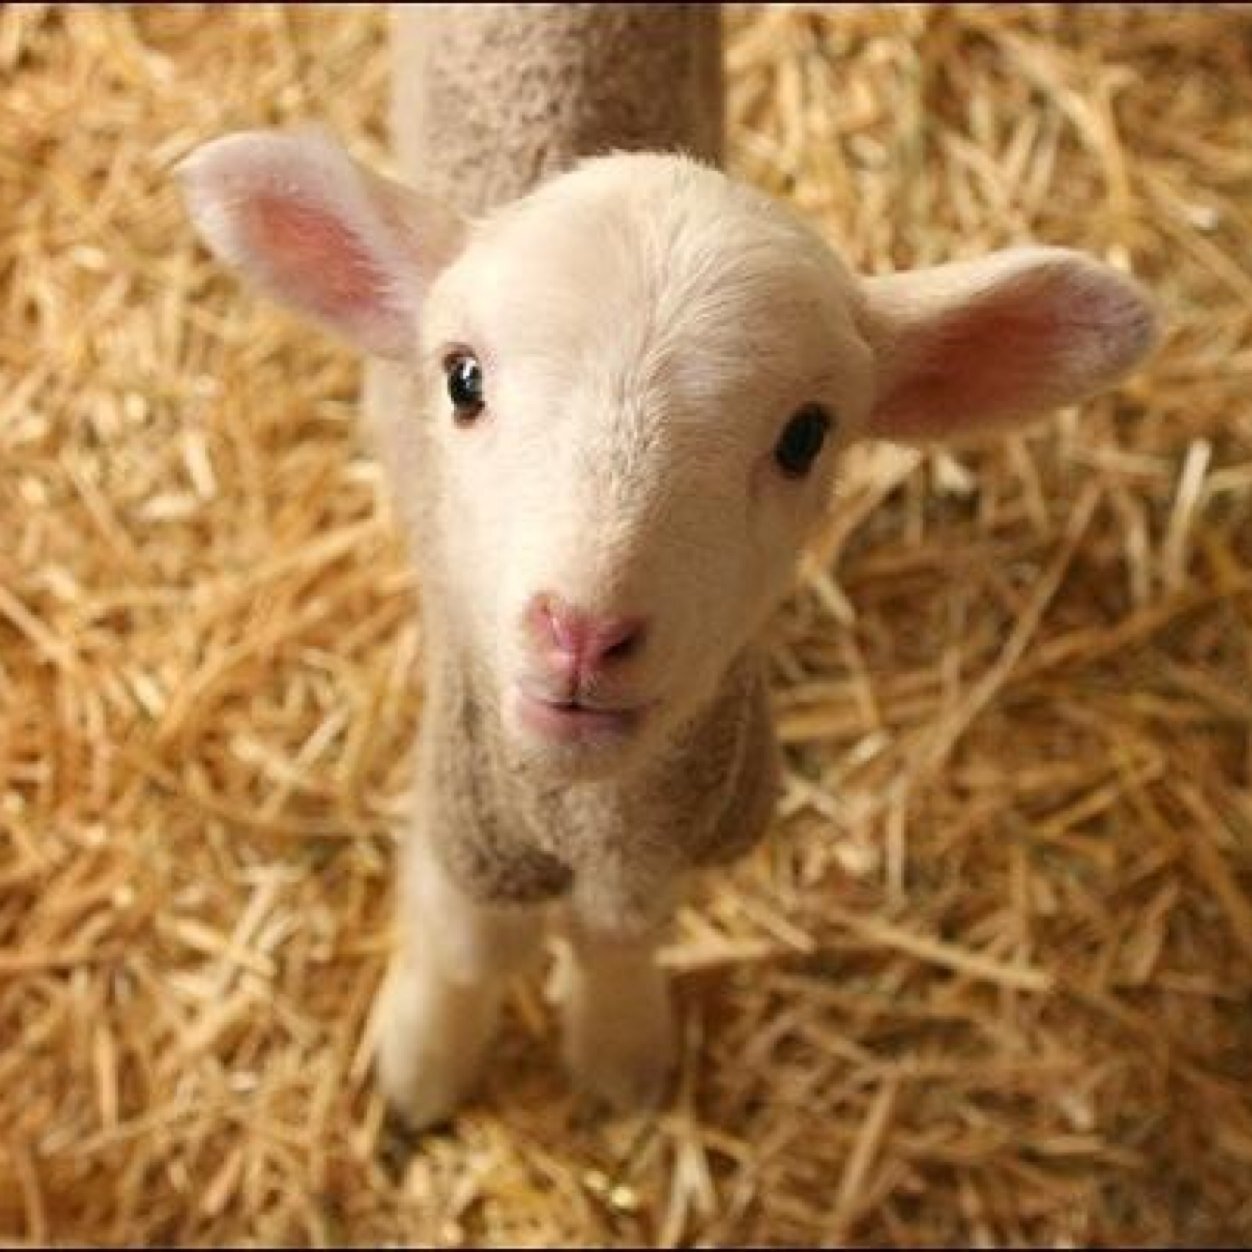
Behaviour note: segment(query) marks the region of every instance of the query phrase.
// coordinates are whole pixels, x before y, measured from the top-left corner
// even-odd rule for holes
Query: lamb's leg
[[[675,1058],[675,1031],[667,977],[657,963],[657,931],[626,935],[595,929],[575,921],[568,930],[571,958],[563,991],[565,1061],[578,1087],[623,1112],[655,1106],[663,1099]]]
[[[537,953],[542,935],[542,918],[535,908],[485,906],[471,899],[454,884],[417,836],[406,845],[401,904],[403,936],[382,991],[378,1071],[380,1085],[390,1104],[412,1129],[421,1130],[449,1117],[473,1089],[494,1033],[507,984]]]

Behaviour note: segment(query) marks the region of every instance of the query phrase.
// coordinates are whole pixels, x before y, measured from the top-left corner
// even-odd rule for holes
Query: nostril
[[[627,634],[604,648],[601,654],[602,660],[626,660],[637,651],[642,642],[643,632],[641,627],[631,627]]]
[[[596,658],[599,662],[624,661],[637,653],[644,642],[645,630],[644,623],[638,618],[606,620],[595,629],[593,647]]]

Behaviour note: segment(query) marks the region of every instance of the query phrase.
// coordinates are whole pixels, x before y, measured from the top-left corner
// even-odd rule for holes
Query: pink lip
[[[592,709],[573,703],[565,704],[547,700],[520,689],[517,694],[517,707],[520,719],[527,728],[547,739],[566,744],[572,743],[602,741],[625,737],[635,728],[641,718],[641,711],[636,709]]]

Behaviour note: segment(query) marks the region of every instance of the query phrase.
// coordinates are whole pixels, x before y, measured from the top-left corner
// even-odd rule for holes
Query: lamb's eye
[[[817,404],[808,404],[797,411],[784,428],[774,448],[774,459],[784,474],[793,478],[801,478],[808,473],[822,449],[831,426],[831,419],[825,410]]]
[[[479,416],[485,406],[482,370],[480,363],[470,352],[458,352],[449,356],[444,363],[447,379],[447,391],[453,406],[453,416],[458,423],[470,423]]]

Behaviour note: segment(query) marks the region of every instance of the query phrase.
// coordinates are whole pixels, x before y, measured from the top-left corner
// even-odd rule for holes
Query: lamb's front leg
[[[663,1100],[675,1060],[675,1028],[668,978],[656,960],[660,934],[673,909],[673,896],[661,886],[648,902],[646,915],[619,916],[598,893],[576,894],[567,929],[571,957],[563,989],[565,1061],[578,1087],[622,1112],[654,1107]]]
[[[542,917],[536,907],[483,905],[459,890],[416,832],[405,847],[400,906],[402,937],[382,991],[378,1070],[380,1085],[390,1104],[412,1129],[422,1130],[449,1117],[472,1091],[493,1038],[508,981],[536,956],[542,937]]]

